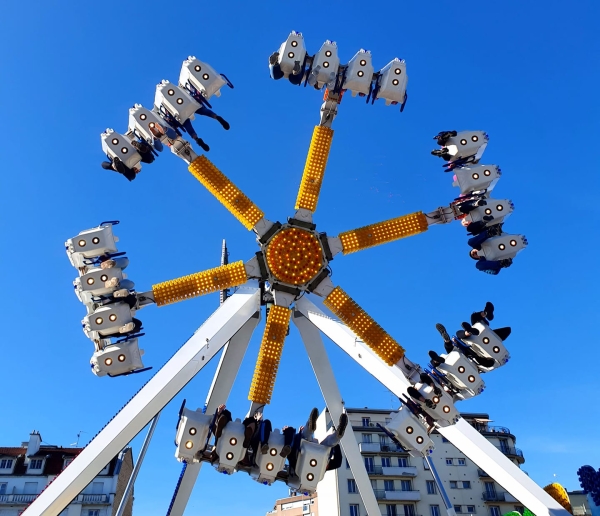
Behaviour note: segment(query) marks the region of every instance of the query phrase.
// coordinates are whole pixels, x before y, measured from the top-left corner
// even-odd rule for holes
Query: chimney
[[[29,456],[36,454],[39,451],[42,439],[40,433],[34,430],[35,431],[31,432],[29,441],[27,444],[27,450],[26,455]]]

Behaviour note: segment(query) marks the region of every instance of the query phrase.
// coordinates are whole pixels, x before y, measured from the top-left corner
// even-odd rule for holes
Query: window
[[[466,459],[462,458],[458,458],[457,461],[458,461],[458,465],[461,466],[466,466]]]
[[[500,444],[500,448],[503,453],[508,453],[510,449],[507,439],[501,438],[503,439],[499,439]]]
[[[440,510],[439,505],[431,505],[430,508],[430,516],[440,516]]]
[[[365,427],[369,427],[371,423],[370,418],[371,417],[362,417],[362,426]]]
[[[68,465],[72,463],[74,459],[73,458],[69,458],[64,460],[64,465],[63,469],[67,467]]]
[[[37,494],[38,484],[38,482],[25,482],[23,493],[24,494]]]
[[[93,510],[88,510],[87,512],[87,516],[100,516],[100,511],[99,509],[95,509]]]
[[[386,505],[386,516],[397,516],[397,510],[396,505]]]
[[[495,486],[494,482],[484,482],[485,488],[485,492],[486,496],[490,499],[494,499],[496,495]]]
[[[350,504],[350,508],[349,515],[352,516],[360,516],[359,509],[359,505],[357,504]]]
[[[349,479],[347,480],[348,488],[348,492],[351,493],[355,493],[357,492],[357,488],[356,483],[354,479]]]
[[[471,489],[471,482],[469,481],[462,481],[462,488],[465,489]]]
[[[447,439],[444,437],[442,437],[442,442],[449,442],[448,439]]]
[[[389,444],[389,438],[388,436],[384,434],[380,434],[379,436],[380,444],[385,445]]]
[[[349,463],[346,457],[345,461],[346,465],[346,469],[349,469],[350,467]]]
[[[1,460],[0,461],[0,469],[11,469],[13,464],[13,460],[11,459],[3,459]]]
[[[522,506],[514,506],[515,511],[521,513],[519,514],[523,514],[524,510],[524,507]]]
[[[436,486],[435,481],[431,480],[428,480],[427,482],[426,480],[427,494],[436,494]],[[439,506],[430,506],[433,507],[438,507],[438,512],[439,510]]]
[[[404,516],[415,516],[415,506],[413,505],[404,505]]]
[[[423,468],[426,470],[430,470],[429,464],[425,458],[423,458]]]
[[[372,434],[368,433],[370,434],[363,433],[362,436],[362,442],[365,443],[372,443]]]
[[[372,457],[364,457],[364,462],[367,472],[372,473],[374,472],[374,458]]]
[[[446,465],[453,465],[453,459],[451,458],[446,458]]]
[[[412,481],[410,480],[401,480],[401,490],[404,491],[412,491]]]
[[[475,512],[475,506],[471,505],[467,505],[467,512],[470,514],[474,514]]]
[[[451,481],[449,482],[450,486],[450,489],[456,489],[458,488],[457,483],[457,481]]]
[[[395,491],[395,489],[394,480],[384,480],[384,490],[387,491]]]
[[[6,494],[7,487],[7,483],[5,482],[1,483],[0,484],[0,495],[2,495]]]
[[[454,505],[454,509],[456,513],[462,513],[462,505]]]
[[[401,467],[409,467],[409,461],[408,457],[399,457],[398,460],[398,466]]]
[[[389,457],[382,457],[382,467],[391,467],[391,458]]]
[[[30,461],[29,466],[29,470],[40,470],[42,467],[43,460],[41,459],[34,459]]]
[[[498,506],[490,506],[490,516],[501,516],[500,507]]]

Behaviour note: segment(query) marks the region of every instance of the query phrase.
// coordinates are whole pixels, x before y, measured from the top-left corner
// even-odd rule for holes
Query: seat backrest
[[[90,361],[93,373],[98,376],[116,376],[138,370],[144,368],[141,357],[144,352],[139,346],[137,337],[120,343],[107,346],[102,350],[95,352]]]
[[[410,454],[416,457],[429,453],[433,450],[434,444],[427,434],[427,429],[419,417],[415,415],[403,404],[397,412],[390,414],[391,420],[384,425],[389,431],[393,433]]]
[[[386,105],[390,105],[392,102],[399,103],[404,103],[408,79],[406,71],[406,61],[395,58],[378,72],[381,74],[378,80],[378,88],[376,96],[377,99],[381,98],[385,99]]]
[[[372,63],[372,56],[370,51],[362,49],[356,53],[348,63],[345,73],[344,82],[342,88],[346,90],[350,90],[353,96],[359,94],[367,95],[370,91],[374,70]]]
[[[181,414],[177,429],[175,442],[177,447],[175,452],[175,456],[179,461],[194,462],[198,462],[200,458],[196,455],[204,449],[209,433],[211,423],[213,419],[213,414],[204,414],[201,409],[193,410],[184,408]]]
[[[221,95],[220,89],[227,83],[219,73],[207,63],[201,61],[193,56],[191,56],[183,62],[179,78],[179,84],[183,89],[190,85],[201,94],[204,98],[209,99],[214,95],[218,97]]]
[[[132,169],[140,164],[141,160],[141,156],[131,143],[131,140],[128,136],[118,133],[111,129],[105,129],[107,130],[101,134],[102,151],[110,158],[119,158],[127,168]]]
[[[306,55],[306,51],[304,39],[302,34],[293,30],[286,40],[281,45],[279,49],[279,55],[278,62],[285,77],[287,78],[292,72],[296,62],[299,62],[301,67],[303,65]]]
[[[216,450],[219,457],[219,462],[216,467],[219,472],[224,472],[228,474],[234,473],[236,466],[245,456],[246,450],[243,446],[245,428],[239,418],[234,421],[229,422],[223,430],[222,434],[217,443]]]
[[[284,445],[284,437],[278,429],[271,432],[268,442],[269,449],[266,454],[259,452],[255,460],[259,470],[253,470],[251,474],[255,480],[266,485],[270,485],[274,482],[278,472],[284,470],[285,458],[281,457],[280,453]]]

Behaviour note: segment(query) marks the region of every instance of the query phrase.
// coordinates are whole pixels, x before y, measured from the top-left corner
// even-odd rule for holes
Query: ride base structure
[[[370,53],[361,50],[347,65],[332,64],[333,74],[321,75],[336,45],[329,41],[312,57],[299,53],[305,46],[300,34],[292,32],[271,64],[280,66],[281,78],[301,74],[310,85],[328,87],[319,125],[314,128],[293,214],[285,223],[274,222],[205,156],[196,154],[190,144],[180,136],[158,138],[188,164],[188,170],[245,228],[255,233],[258,250],[247,262],[240,261],[153,285],[151,290],[138,295],[117,281],[102,280],[105,291],[82,295],[101,255],[112,260],[111,274],[120,274],[114,237],[111,224],[103,224],[68,241],[67,252],[80,273],[78,296],[89,307],[84,330],[96,345],[96,370],[108,370],[119,362],[127,364],[126,373],[142,370],[141,360],[132,361],[126,347],[141,334],[131,334],[123,341],[111,342],[110,337],[131,330],[134,311],[154,303],[160,307],[214,292],[237,288],[197,330],[172,358],[148,381],[27,509],[25,515],[58,515],[127,444],[166,407],[173,398],[220,352],[219,362],[202,411],[180,410],[176,456],[186,463],[168,514],[182,515],[203,463],[208,462],[204,442],[195,435],[209,436],[208,416],[227,400],[253,334],[260,321],[263,305],[269,309],[248,397],[250,402],[248,415],[262,414],[269,403],[290,322],[298,329],[331,418],[337,422],[344,412],[344,402],[322,340],[323,334],[402,400],[411,400],[407,390],[412,387],[430,403],[405,402],[385,428],[410,454],[428,459],[434,448],[425,422],[433,420],[436,430],[537,516],[567,516],[567,511],[459,415],[453,403],[482,393],[481,374],[503,366],[509,357],[504,345],[485,324],[479,324],[480,336],[472,336],[468,344],[481,355],[494,359],[493,367],[478,368],[458,352],[439,369],[434,386],[418,382],[424,370],[405,356],[405,349],[341,288],[330,280],[332,259],[422,233],[432,225],[448,223],[460,216],[452,205],[427,212],[417,212],[330,236],[318,230],[314,218],[334,132],[331,127],[344,91],[354,88],[375,98],[386,98],[384,85],[402,88],[389,94],[391,104],[406,103],[406,81],[393,83],[396,66],[405,74],[404,62],[396,59],[378,73],[372,70]],[[238,464],[244,452],[234,434],[237,422],[231,422],[226,439],[219,439],[217,470],[230,474],[243,470],[263,485],[282,480],[295,491],[313,493],[325,474],[328,452],[303,441],[295,476],[288,473],[279,457],[282,443],[277,429],[269,443],[269,454],[254,467]],[[189,102],[167,102],[157,95],[160,104],[151,111],[136,105],[132,110],[128,135],[106,131],[102,144],[109,157],[125,149],[133,156],[136,147],[105,144],[109,139],[144,138],[149,142],[157,136],[142,123],[164,124],[166,115],[177,117],[177,106]],[[381,514],[353,432],[345,432],[340,443],[369,516]],[[207,100],[219,90],[193,76],[200,61],[191,58],[184,62],[186,71],[175,96],[194,86]],[[479,144],[455,153],[457,160],[475,156],[488,141],[482,137]],[[114,308],[127,295],[135,296],[129,315]],[[110,364],[104,354],[121,345]],[[473,137],[483,132],[460,132],[455,138]],[[113,296],[107,305],[97,301],[104,295]],[[110,328],[104,325],[106,320],[115,322]]]

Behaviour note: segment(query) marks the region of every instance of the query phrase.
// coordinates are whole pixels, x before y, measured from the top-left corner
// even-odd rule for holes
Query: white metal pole
[[[343,411],[344,403],[318,329],[304,316],[298,311],[293,312],[293,321],[299,330],[316,377],[331,417],[336,424]],[[353,431],[349,426],[341,440],[341,444],[365,507],[368,516],[380,516],[380,510]]]
[[[207,414],[215,411],[219,404],[226,402],[228,398],[244,357],[254,330],[260,319],[260,312],[257,312],[232,338],[225,348],[213,379],[205,404]],[[201,469],[202,463],[188,463],[182,477],[177,490],[174,496],[167,516],[182,516],[184,512]]]
[[[526,474],[476,430],[462,418],[457,424],[440,428],[438,431],[466,456],[487,473],[522,504],[538,516],[569,516],[568,512]],[[350,355],[354,360],[399,397],[406,395],[406,390],[410,383],[399,366],[389,366],[383,363],[349,328],[326,313],[305,297],[296,302],[296,308],[312,322],[336,344]]]
[[[121,500],[115,516],[122,516],[125,510],[128,501],[132,493],[137,476],[143,462],[147,449],[149,445],[159,418],[160,414],[159,412],[153,419],[138,456],[138,458],[128,482],[123,496]]]
[[[212,358],[231,338],[260,308],[260,289],[253,288],[241,288],[214,313],[136,395],[127,403],[74,460],[38,497],[25,511],[26,516],[56,516],[83,490],[114,456],[118,454],[177,394]]]

